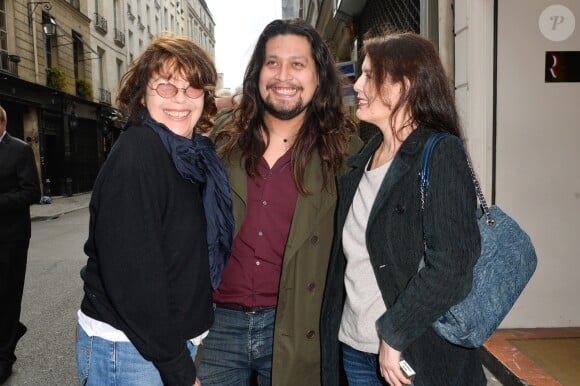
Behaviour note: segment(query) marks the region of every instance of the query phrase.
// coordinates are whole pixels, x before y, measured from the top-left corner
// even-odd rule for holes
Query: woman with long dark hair
[[[460,124],[447,78],[433,43],[416,34],[402,33],[365,40],[363,51],[362,73],[354,86],[358,101],[357,117],[378,127],[380,131],[359,154],[350,160],[351,171],[338,179],[338,202],[336,231],[321,315],[322,351],[322,379],[324,385],[339,385],[342,368],[350,385],[399,385],[412,383],[401,370],[400,362],[403,357],[416,373],[413,386],[446,386],[485,385],[486,381],[477,351],[456,346],[437,336],[430,325],[452,306],[464,298],[471,290],[472,270],[480,251],[480,238],[476,221],[477,202],[465,152],[460,142],[451,138],[443,140],[432,153],[430,186],[423,210],[418,180],[423,146],[433,133],[442,131],[461,138]],[[425,266],[418,272],[423,256]]]

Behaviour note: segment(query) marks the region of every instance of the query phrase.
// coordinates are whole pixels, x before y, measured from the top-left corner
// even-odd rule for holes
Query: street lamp
[[[57,25],[55,19],[49,14],[43,14],[42,26],[44,34],[49,38],[57,35]]]

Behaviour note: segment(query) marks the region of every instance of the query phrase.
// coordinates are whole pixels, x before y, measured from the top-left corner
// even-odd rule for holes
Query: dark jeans
[[[343,363],[349,386],[383,386],[388,385],[387,383],[380,374],[378,364],[378,356],[375,354],[359,351],[345,344],[342,344],[343,358]]]
[[[271,386],[273,331],[275,316],[275,309],[264,310],[255,312],[246,312],[216,307],[215,312],[215,320],[208,336],[203,340],[200,365],[198,371],[198,376],[204,386],[216,385],[225,386],[245,386],[250,385],[252,372],[257,372],[260,386]]]
[[[23,292],[27,260],[27,256],[29,241],[4,242],[0,242],[0,364],[9,365],[15,362],[16,358],[14,354],[17,342],[26,331],[26,327],[19,321],[21,310],[21,304]]]

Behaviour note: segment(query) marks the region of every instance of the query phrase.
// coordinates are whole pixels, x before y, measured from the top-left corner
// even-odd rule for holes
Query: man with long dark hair
[[[335,178],[344,168],[346,158],[363,144],[354,134],[357,128],[345,113],[342,100],[340,75],[327,47],[316,30],[303,20],[273,20],[261,33],[245,74],[241,99],[225,129],[218,134],[216,142],[229,174],[232,191],[236,231],[231,257],[223,273],[223,281],[213,295],[216,308],[214,325],[205,341],[199,374],[203,385],[230,385],[247,384],[253,373],[257,373],[260,385],[315,385],[320,383],[319,316],[333,232],[333,222],[336,199]]]

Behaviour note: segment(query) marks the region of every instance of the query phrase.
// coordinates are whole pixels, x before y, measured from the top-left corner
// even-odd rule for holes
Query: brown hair
[[[447,132],[457,136],[461,136],[461,129],[458,116],[449,82],[438,54],[432,42],[415,33],[406,32],[404,33],[392,33],[382,36],[365,39],[361,54],[370,60],[372,69],[371,77],[375,90],[383,97],[382,91],[385,80],[389,78],[395,84],[400,84],[402,93],[398,102],[393,108],[392,118],[404,107],[409,111],[412,121],[405,124],[410,124],[424,125],[442,132]],[[404,82],[405,78],[409,80],[409,86]]]
[[[307,108],[304,121],[293,146],[291,166],[294,181],[299,192],[304,195],[310,193],[304,182],[304,172],[313,152],[317,150],[320,156],[324,187],[332,189],[334,177],[339,171],[348,153],[348,141],[356,130],[354,122],[346,115],[342,100],[342,87],[341,78],[327,46],[314,28],[302,19],[275,20],[266,26],[259,38],[245,73],[240,104],[234,112],[233,121],[217,136],[217,141],[227,138],[225,145],[219,149],[223,155],[230,156],[236,147],[240,148],[244,157],[246,173],[251,176],[257,175],[258,163],[266,148],[261,132],[265,125],[263,121],[265,106],[259,91],[259,75],[265,60],[265,46],[270,39],[282,35],[294,35],[306,37],[311,46],[311,52],[315,62],[318,75],[319,83],[311,102]]]
[[[130,116],[129,120],[133,124],[141,124],[146,108],[142,102],[145,95],[148,83],[153,75],[161,73],[168,64],[170,74],[161,74],[171,79],[172,74],[182,74],[192,87],[206,90],[204,96],[204,106],[202,114],[196,125],[200,132],[208,132],[213,126],[212,117],[216,114],[217,110],[215,103],[215,87],[217,79],[217,73],[214,65],[207,53],[188,38],[170,35],[166,35],[156,39],[150,45],[138,58],[122,78],[117,100],[120,109]]]

